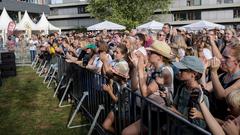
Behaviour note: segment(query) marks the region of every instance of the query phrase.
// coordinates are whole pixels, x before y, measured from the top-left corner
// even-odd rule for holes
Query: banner
[[[9,22],[7,30],[7,33],[8,35],[12,35],[16,26],[16,24],[12,21],[10,22]]]

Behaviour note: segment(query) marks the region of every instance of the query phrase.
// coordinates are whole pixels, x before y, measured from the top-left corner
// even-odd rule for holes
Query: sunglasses
[[[138,40],[139,40],[139,37],[136,36],[135,39]]]
[[[180,73],[185,72],[191,72],[193,70],[187,69],[180,69],[179,71]]]
[[[161,34],[157,35],[160,37],[165,37],[167,35]]]

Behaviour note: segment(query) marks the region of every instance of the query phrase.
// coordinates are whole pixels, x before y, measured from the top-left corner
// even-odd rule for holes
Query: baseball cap
[[[172,64],[179,69],[190,69],[194,71],[199,73],[203,73],[204,71],[204,67],[202,62],[195,56],[186,56],[179,62],[173,62]]]
[[[89,44],[85,47],[88,49],[96,49],[97,48],[95,44]]]

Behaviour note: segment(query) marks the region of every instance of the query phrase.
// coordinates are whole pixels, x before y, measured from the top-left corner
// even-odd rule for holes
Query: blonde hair
[[[87,42],[85,41],[80,41],[81,48],[85,48],[85,47],[87,44]]]
[[[227,28],[226,27],[225,32],[228,31],[232,33],[233,37],[236,37],[236,33],[235,29],[231,28]]]
[[[177,44],[178,48],[181,48],[186,49],[187,47],[186,41],[185,40],[183,36],[178,36],[178,38],[176,38],[175,43]]]
[[[230,105],[234,106],[232,107],[237,107],[238,110],[240,110],[240,89],[233,91],[229,94],[228,95],[226,98],[226,102]]]

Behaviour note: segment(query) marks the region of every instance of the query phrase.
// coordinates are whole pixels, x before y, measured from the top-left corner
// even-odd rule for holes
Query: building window
[[[240,18],[240,9],[234,9],[234,16],[233,14],[234,18]]]
[[[58,15],[58,9],[53,9],[51,10],[50,11],[50,15]]]
[[[80,14],[87,13],[86,6],[79,6],[78,9],[78,14]]]
[[[224,0],[224,3],[233,3],[233,0]]]
[[[217,0],[217,4],[222,4],[222,0]]]
[[[199,11],[195,11],[197,12],[182,12],[174,13],[174,21],[178,21],[191,20],[201,20],[201,12]]]
[[[187,0],[187,6],[200,6],[201,4],[201,0]]]
[[[49,3],[52,4],[59,4],[63,3],[63,0],[49,0]]]
[[[233,0],[217,0],[217,4],[229,3],[233,3]]]

